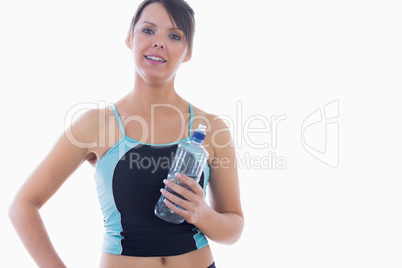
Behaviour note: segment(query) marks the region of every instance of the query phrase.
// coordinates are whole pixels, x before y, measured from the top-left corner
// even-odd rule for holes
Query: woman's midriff
[[[213,263],[213,257],[209,246],[207,244],[204,248],[187,253],[182,255],[161,257],[136,257],[117,255],[102,253],[101,259],[100,268],[130,268],[134,267],[139,268],[147,268],[151,267],[156,268],[178,268],[182,267],[189,268],[206,268]]]

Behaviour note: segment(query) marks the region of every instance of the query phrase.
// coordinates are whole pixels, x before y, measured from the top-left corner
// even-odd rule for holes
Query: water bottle
[[[175,177],[175,173],[181,173],[193,179],[198,183],[209,155],[205,148],[202,145],[206,135],[205,133],[206,127],[204,124],[200,124],[196,130],[193,133],[191,141],[180,143],[175,154],[172,164],[168,173],[167,179],[172,181],[190,190],[190,188]],[[166,198],[162,194],[156,204],[154,211],[155,215],[164,220],[171,223],[178,224],[184,222],[184,218],[168,208],[164,202]],[[184,197],[165,186],[165,190],[183,199]],[[179,208],[181,207],[171,202]]]

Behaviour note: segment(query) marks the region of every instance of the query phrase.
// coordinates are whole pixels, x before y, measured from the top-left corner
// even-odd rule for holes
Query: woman
[[[180,65],[191,59],[194,28],[194,12],[184,0],[147,0],[142,3],[133,19],[125,42],[132,52],[136,68],[134,89],[110,108],[89,111],[72,125],[66,135],[62,135],[50,153],[28,179],[17,195],[10,209],[10,218],[30,254],[40,267],[65,267],[51,243],[38,211],[66,180],[86,160],[94,166],[98,193],[106,229],[102,248],[101,267],[215,267],[212,254],[206,238],[220,243],[231,244],[239,240],[243,227],[243,215],[240,202],[234,147],[227,127],[220,119],[193,106],[177,94],[174,87],[175,75]],[[178,174],[178,179],[189,186],[191,190],[165,180],[169,166],[167,165],[179,143],[188,140],[193,127],[201,123],[209,127],[204,145],[210,155],[199,184],[184,175]],[[167,206],[187,220],[178,225],[165,222],[153,214],[153,208],[161,193],[180,208],[167,201]],[[186,199],[179,198],[162,189],[166,185]],[[205,188],[209,185],[210,207],[205,200]],[[83,143],[96,145],[83,148]],[[107,115],[101,120],[100,113]]]

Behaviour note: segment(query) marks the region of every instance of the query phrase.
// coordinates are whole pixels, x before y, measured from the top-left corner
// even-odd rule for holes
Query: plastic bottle
[[[206,127],[204,124],[200,124],[196,130],[193,133],[191,141],[185,142],[179,144],[169,171],[167,179],[172,181],[190,190],[190,188],[175,177],[175,174],[180,173],[185,175],[193,179],[198,183],[209,155],[208,153],[202,145],[206,135],[205,133]],[[171,223],[178,224],[184,222],[184,218],[177,214],[167,207],[164,201],[166,199],[162,194],[156,204],[154,211],[155,215],[164,220]],[[184,197],[175,192],[166,186],[164,189],[184,199]],[[181,207],[175,204],[177,207],[182,208]]]

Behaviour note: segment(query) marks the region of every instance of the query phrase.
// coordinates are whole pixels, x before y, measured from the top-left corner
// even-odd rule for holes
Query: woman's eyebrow
[[[157,25],[151,22],[145,21],[144,21],[140,24],[150,24],[154,26],[155,26]]]
[[[146,21],[142,21],[144,22],[141,22],[141,24],[150,24],[154,26],[155,27],[156,27],[158,26],[154,23]],[[172,28],[169,29],[172,30],[176,30],[183,31],[181,29],[176,27],[172,27]]]

